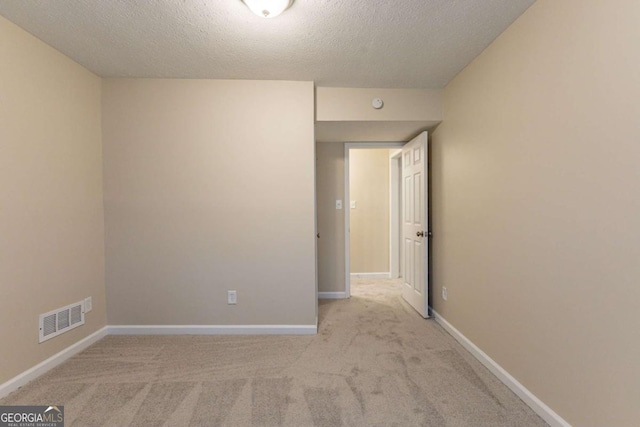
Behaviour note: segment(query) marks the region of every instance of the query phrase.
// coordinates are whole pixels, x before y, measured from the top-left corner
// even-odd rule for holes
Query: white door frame
[[[350,199],[349,188],[350,184],[349,175],[349,149],[384,148],[390,149],[403,147],[407,142],[344,142],[344,167],[345,193],[343,206],[345,211],[344,215],[345,225],[345,297],[350,298],[350,280],[351,282],[350,269]]]

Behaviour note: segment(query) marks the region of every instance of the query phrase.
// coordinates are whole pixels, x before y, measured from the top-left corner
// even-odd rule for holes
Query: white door
[[[404,271],[402,297],[424,317],[428,317],[427,261],[428,255],[428,250],[427,171],[427,132],[424,132],[403,147],[402,154],[403,227],[404,257]]]

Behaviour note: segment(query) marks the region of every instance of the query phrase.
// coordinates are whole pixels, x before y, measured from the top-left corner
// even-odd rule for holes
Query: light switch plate
[[[342,209],[342,200],[336,200],[336,209],[338,210]]]
[[[237,304],[237,291],[233,290],[229,290],[228,293],[228,304],[233,305]]]
[[[350,204],[351,209],[356,209],[356,201],[351,201]]]

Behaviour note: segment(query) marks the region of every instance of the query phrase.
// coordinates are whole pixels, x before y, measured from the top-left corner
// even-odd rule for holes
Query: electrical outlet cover
[[[85,313],[92,311],[92,297],[89,297],[84,300],[84,307]]]

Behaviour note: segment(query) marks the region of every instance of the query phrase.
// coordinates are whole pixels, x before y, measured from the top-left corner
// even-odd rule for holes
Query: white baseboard
[[[571,425],[549,407],[512,376],[496,362],[492,359],[433,309],[431,309],[436,321],[454,338],[501,381],[552,427],[571,427]]]
[[[110,335],[312,335],[317,333],[317,325],[110,325],[108,328]]]
[[[104,337],[108,334],[108,329],[106,326],[70,346],[20,374],[4,383],[0,385],[0,398],[4,397],[31,381],[37,378],[53,368],[63,363],[68,359],[82,351]]]
[[[351,278],[370,279],[382,278],[387,279],[391,278],[391,276],[390,272],[377,272],[373,273],[352,273],[350,274]]]
[[[343,299],[347,298],[346,293],[347,292],[318,292],[318,299]]]

